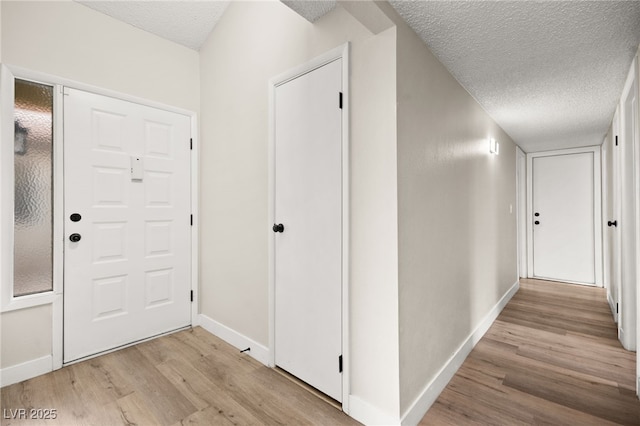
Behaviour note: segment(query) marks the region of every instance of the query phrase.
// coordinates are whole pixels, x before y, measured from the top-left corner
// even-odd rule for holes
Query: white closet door
[[[339,94],[341,90],[341,60],[336,60],[277,87],[275,93],[275,220],[284,227],[275,237],[275,359],[276,365],[315,387],[338,401],[342,400],[342,380],[339,368],[342,336],[342,281],[342,207],[341,156],[342,114],[339,103]]]

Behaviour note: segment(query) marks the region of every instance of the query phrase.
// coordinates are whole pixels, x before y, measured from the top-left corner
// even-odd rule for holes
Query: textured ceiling
[[[391,4],[421,37],[445,66],[512,138],[527,152],[600,144],[609,126],[631,62],[640,42],[640,1],[395,1]]]
[[[302,16],[310,22],[314,22],[321,17],[333,9],[336,5],[336,0],[281,0],[282,2]]]
[[[418,34],[455,77],[514,140],[527,152],[600,144],[606,133],[633,57],[640,42],[640,1],[538,1],[428,1],[390,0],[391,4]],[[142,1],[112,0],[108,1],[76,0],[87,6],[137,27],[195,50],[199,49],[228,5],[229,0],[176,0],[170,1],[152,0]],[[282,0],[286,4],[312,23],[335,7],[335,0]]]
[[[95,0],[75,0],[84,5],[121,21],[192,49],[199,50],[213,28],[227,7],[229,0],[202,1],[194,0],[175,0],[171,1],[155,0],[140,1],[118,0],[105,1]]]

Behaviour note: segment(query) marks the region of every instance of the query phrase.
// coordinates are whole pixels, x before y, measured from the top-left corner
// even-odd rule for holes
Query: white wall
[[[97,12],[73,1],[2,1],[2,62],[63,77],[197,112],[199,108],[199,63],[198,52],[168,41]]]
[[[527,191],[526,192],[527,184],[526,155],[523,150],[518,147],[516,148],[517,200],[517,230],[518,234],[517,238],[518,250],[518,276],[521,278],[527,278],[529,275],[528,267],[527,244]]]
[[[61,77],[197,112],[199,111],[199,60],[198,53],[125,24],[71,1],[22,2],[2,1],[0,5],[1,51],[0,61],[7,64]],[[0,317],[2,325],[0,369],[20,364],[51,354],[52,337],[52,310],[50,304],[21,311],[4,313]]]
[[[8,312],[2,314],[0,331],[2,342],[0,352],[1,368],[17,365],[35,359],[51,355],[52,339],[51,331],[52,327],[52,310],[50,304],[41,306]]]
[[[637,111],[636,131],[637,133],[636,144],[636,159],[635,163],[636,169],[636,192],[635,196],[636,202],[636,271],[640,272],[640,107]],[[636,342],[640,342],[640,289],[637,289],[636,294],[637,298],[636,303]],[[637,351],[636,364],[636,394],[640,396],[640,352]],[[640,44],[636,54],[636,63],[637,69],[636,74],[640,79]],[[639,80],[637,85],[638,91],[638,98],[640,101],[640,82]],[[640,282],[636,284],[640,286]]]
[[[398,174],[400,361],[401,413],[406,412],[440,370],[517,281],[516,168],[516,147],[513,142],[433,55],[416,34],[403,23],[398,23]],[[499,156],[489,155],[489,136],[495,138],[500,144]]]
[[[351,249],[350,253],[351,271],[351,396],[396,419],[398,415],[397,236],[395,94],[395,28],[374,35],[341,6],[314,24],[309,23],[279,1],[261,2],[232,2],[201,50],[202,101],[201,148],[201,310],[202,314],[263,345],[268,346],[268,222],[267,154],[268,140],[268,81],[273,77],[347,41],[351,41],[351,150]]]
[[[638,94],[640,86],[638,81],[639,61],[637,56],[629,70],[627,81],[620,100],[619,111],[620,124],[619,129],[618,163],[620,188],[620,196],[618,224],[617,230],[620,240],[620,255],[621,275],[619,337],[624,347],[629,350],[636,350],[638,315],[637,309],[638,303],[637,290],[640,247],[640,229],[636,228],[640,220],[640,210],[639,199],[640,183],[638,179],[640,175],[640,148]]]
[[[395,57],[396,39],[396,28],[391,28],[363,44],[361,57],[355,50],[352,71],[352,106],[351,172],[351,277],[351,370],[352,393],[399,417],[399,394],[398,307],[398,269],[397,156],[395,111],[396,87],[383,84],[389,80],[396,81],[396,63],[388,57]]]

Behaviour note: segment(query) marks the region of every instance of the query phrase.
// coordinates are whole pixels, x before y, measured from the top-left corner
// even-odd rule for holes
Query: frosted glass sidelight
[[[49,291],[53,289],[52,270],[52,188],[53,108],[53,87],[21,80],[15,80],[14,153],[15,180],[14,233],[14,297]]]

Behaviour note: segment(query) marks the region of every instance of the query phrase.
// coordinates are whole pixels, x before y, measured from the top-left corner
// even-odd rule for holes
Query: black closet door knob
[[[536,220],[534,223],[535,225],[539,225],[540,223],[540,222]]]
[[[79,242],[81,239],[81,235],[77,233],[74,233],[70,235],[69,240],[72,242]]]
[[[282,233],[284,230],[284,225],[282,224],[274,224],[272,229],[273,229],[274,232],[278,232]]]
[[[613,220],[615,221],[608,221],[608,226],[610,227],[612,226],[617,227],[617,220]]]

